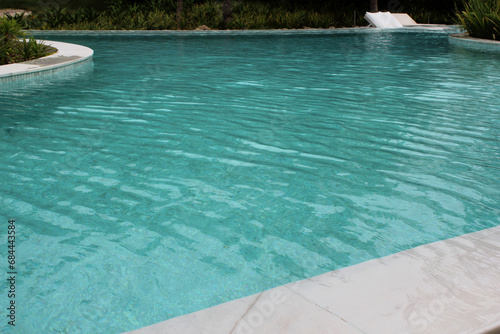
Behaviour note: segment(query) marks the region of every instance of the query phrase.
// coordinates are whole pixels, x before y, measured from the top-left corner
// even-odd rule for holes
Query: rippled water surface
[[[17,332],[22,333],[74,333],[123,332],[290,282],[449,237],[499,225],[500,207],[500,54],[464,50],[449,44],[447,34],[375,33],[344,34],[212,36],[148,35],[49,35],[48,39],[73,42],[94,48],[94,61],[71,72],[14,84],[0,84],[0,191],[1,249],[7,250],[7,219],[15,218],[17,228]],[[6,282],[2,281],[3,309],[6,305]],[[4,316],[0,331],[8,331]]]

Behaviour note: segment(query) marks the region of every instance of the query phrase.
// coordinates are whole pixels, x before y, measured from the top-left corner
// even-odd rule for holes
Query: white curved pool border
[[[44,44],[50,45],[58,50],[55,54],[29,61],[5,65],[0,65],[0,82],[5,82],[56,72],[62,70],[70,69],[75,66],[92,59],[93,55],[93,50],[87,47],[75,44],[52,41],[44,41]]]
[[[455,45],[464,47],[475,50],[482,51],[496,51],[500,52],[500,41],[482,39],[470,37],[463,33],[458,34],[453,34],[449,35],[449,39],[451,43]]]

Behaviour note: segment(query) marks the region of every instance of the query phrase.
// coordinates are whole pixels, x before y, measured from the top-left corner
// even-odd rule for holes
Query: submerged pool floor
[[[285,284],[428,243],[500,225],[499,113],[500,69],[498,55],[461,49],[449,44],[446,33],[327,33],[306,34],[230,35],[106,35],[100,34],[50,35],[50,39],[84,45],[94,49],[94,62],[68,74],[56,74],[49,80],[0,85],[0,217],[17,219],[18,299],[19,332],[47,332],[94,333],[105,327],[109,332],[123,332]],[[0,238],[0,247],[6,248],[6,228]],[[9,331],[7,324],[1,323],[0,332]]]

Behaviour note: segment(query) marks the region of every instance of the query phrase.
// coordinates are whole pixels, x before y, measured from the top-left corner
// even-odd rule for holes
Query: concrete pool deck
[[[58,50],[55,54],[29,61],[11,64],[3,65],[0,66],[0,83],[34,76],[42,74],[52,73],[63,69],[67,69],[72,66],[89,60],[93,57],[93,50],[87,47],[75,44],[50,41],[44,41],[45,44],[50,45]]]
[[[425,333],[448,334],[469,333],[500,333],[500,226],[421,246],[384,257],[281,286],[256,294],[129,332],[129,334],[216,334],[320,333],[357,334],[363,333],[376,334],[398,333],[402,334]]]

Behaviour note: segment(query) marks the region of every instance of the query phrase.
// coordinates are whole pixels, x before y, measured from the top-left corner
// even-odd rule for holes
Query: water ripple
[[[460,53],[449,47],[446,34],[365,33],[361,34],[266,37],[219,36],[205,39],[193,37],[74,36],[70,39],[95,49],[94,70],[78,80],[37,84],[6,94],[0,89],[0,183],[0,210],[4,217],[17,217],[21,236],[18,248],[23,279],[19,287],[24,310],[19,310],[24,333],[57,331],[77,333],[94,332],[104,328],[114,332],[122,332],[285,283],[441,239],[500,224],[500,118],[498,57],[487,53]],[[129,61],[141,57],[141,63]]]

